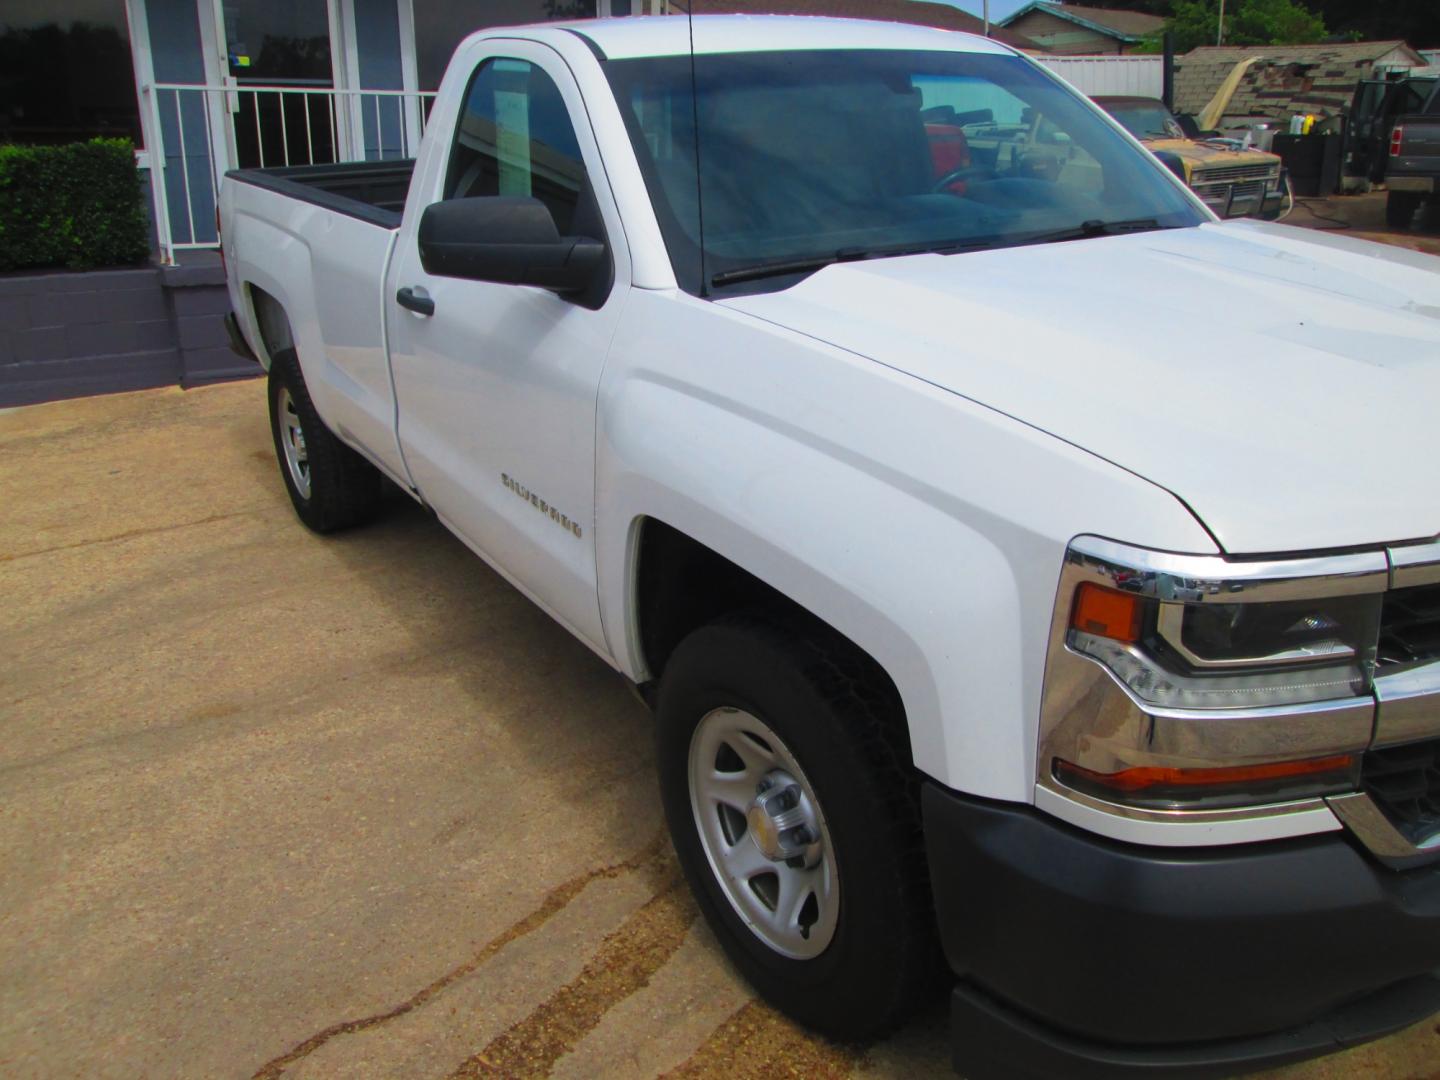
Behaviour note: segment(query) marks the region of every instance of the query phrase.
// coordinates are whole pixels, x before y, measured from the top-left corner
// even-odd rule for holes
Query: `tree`
[[[1103,6],[1101,0],[1084,0],[1090,6],[1102,6],[1109,9],[1116,9],[1138,11],[1163,17],[1169,17],[1173,4],[1173,0],[1103,0]],[[1078,4],[1081,0],[1070,0]],[[1058,0],[1063,3],[1067,0]]]
[[[1323,19],[1296,0],[1244,0],[1233,19],[1228,17],[1223,40],[1236,44],[1300,44],[1322,42],[1328,34]]]
[[[1223,43],[1237,45],[1301,44],[1324,41],[1327,33],[1323,19],[1297,0],[1226,0]],[[1176,52],[1184,53],[1198,46],[1215,44],[1219,22],[1219,0],[1174,0],[1171,17],[1167,25],[1174,36]]]
[[[1380,40],[1403,39],[1416,48],[1440,47],[1440,5],[1431,0],[1312,0],[1313,5],[1331,28],[1363,40]]]

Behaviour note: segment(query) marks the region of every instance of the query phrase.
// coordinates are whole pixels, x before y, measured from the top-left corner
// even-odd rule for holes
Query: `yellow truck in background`
[[[1154,98],[1129,96],[1094,96],[1096,103],[1175,171],[1216,214],[1222,218],[1255,217],[1275,221],[1293,205],[1280,156],[1257,149],[1234,147],[1219,141],[1204,141],[1188,138],[1161,101]]]

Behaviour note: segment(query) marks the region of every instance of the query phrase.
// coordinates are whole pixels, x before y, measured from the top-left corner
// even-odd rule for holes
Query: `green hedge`
[[[0,272],[29,268],[62,267],[73,270],[133,264],[144,261],[149,255],[148,232],[132,144],[124,139],[95,139],[88,142],[61,146],[0,145]]]

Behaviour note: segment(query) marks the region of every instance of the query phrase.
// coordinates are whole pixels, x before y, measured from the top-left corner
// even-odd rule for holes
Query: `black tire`
[[[380,507],[383,480],[376,468],[331,433],[315,410],[293,348],[277,352],[272,359],[268,382],[269,411],[273,441],[282,478],[298,517],[313,531],[324,534],[358,525],[372,519]],[[285,416],[292,411],[303,439],[304,469],[310,490],[303,491],[287,458]]]
[[[1386,222],[1389,227],[1399,229],[1406,229],[1410,227],[1421,202],[1421,196],[1417,193],[1392,191],[1388,193],[1386,207]]]
[[[921,836],[917,782],[910,764],[899,702],[871,660],[820,630],[787,628],[758,617],[731,617],[696,630],[677,647],[664,669],[657,709],[657,758],[664,810],[680,864],[703,914],[733,962],[767,1001],[800,1023],[841,1042],[867,1041],[886,1033],[934,994],[943,974]],[[689,759],[692,738],[703,716],[728,705],[764,720],[797,762],[822,809],[832,843],[839,884],[838,916],[833,937],[817,957],[795,960],[775,950],[747,926],[717,880],[702,843],[691,802]]]

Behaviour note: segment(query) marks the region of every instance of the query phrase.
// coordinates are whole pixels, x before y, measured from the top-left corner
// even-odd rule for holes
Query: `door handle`
[[[399,288],[396,295],[396,300],[399,305],[422,316],[430,316],[434,314],[435,308],[435,303],[422,287],[407,287]]]

